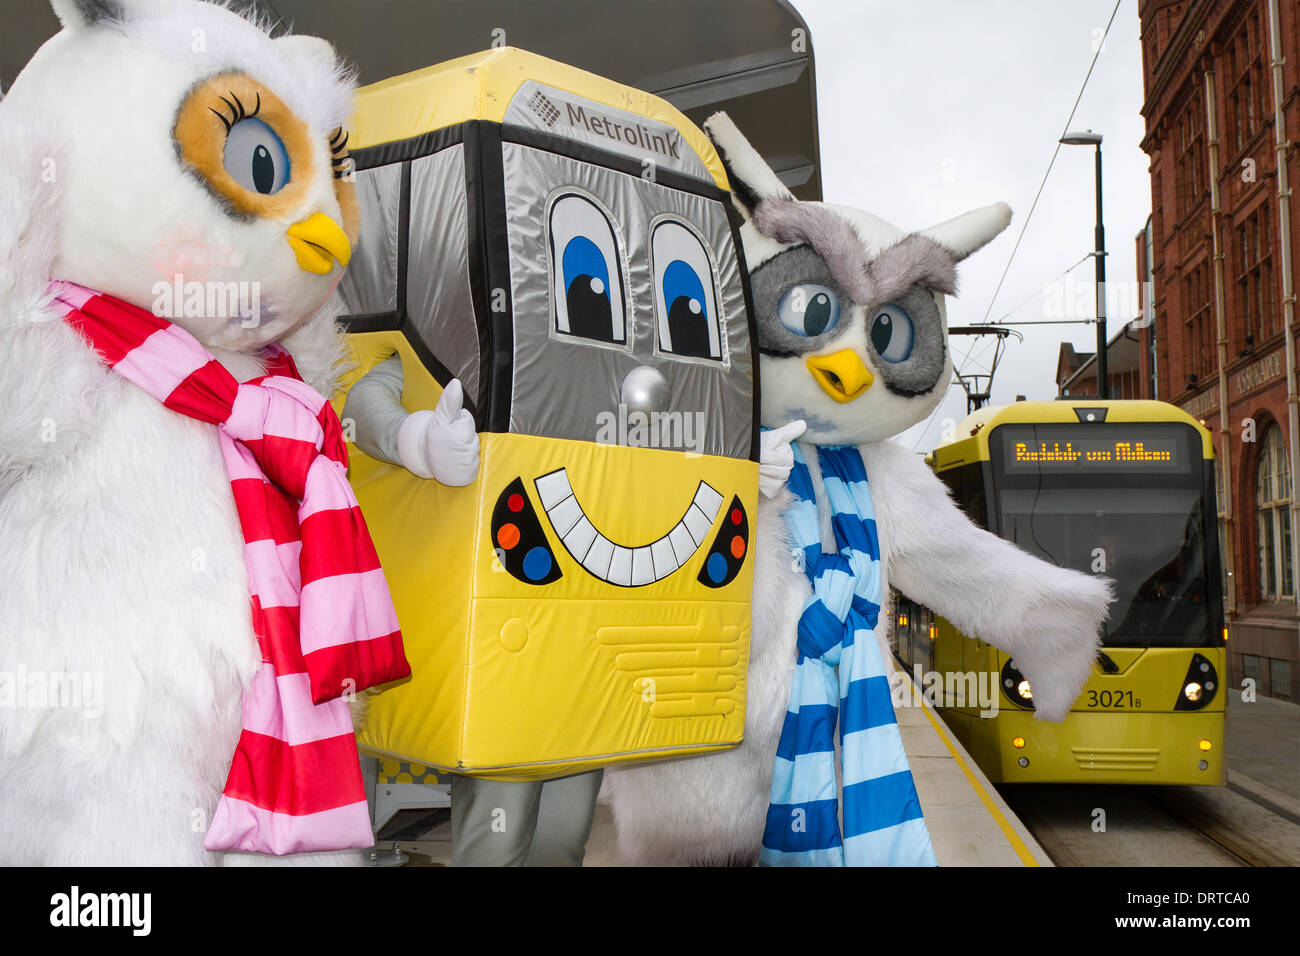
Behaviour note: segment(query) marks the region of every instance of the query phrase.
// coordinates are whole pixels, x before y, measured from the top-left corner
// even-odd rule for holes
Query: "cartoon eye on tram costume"
[[[545,779],[613,764],[733,748],[743,736],[752,579],[750,533],[757,492],[756,359],[739,238],[721,162],[706,137],[677,111],[653,96],[522,51],[503,47],[385,81],[360,90],[351,142],[364,224],[362,240],[341,287],[358,381],[383,366],[396,374],[406,409],[433,409],[451,379],[458,379],[481,441],[478,477],[465,487],[449,487],[354,449],[350,476],[390,582],[414,677],[375,696],[358,739],[365,750],[483,778]]]

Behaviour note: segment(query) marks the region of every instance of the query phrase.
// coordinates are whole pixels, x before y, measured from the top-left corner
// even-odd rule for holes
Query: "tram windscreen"
[[[1204,646],[1216,642],[1217,628],[1210,621],[1218,606],[1217,555],[1217,534],[1199,437],[1190,427],[1176,424],[1008,425],[997,427],[989,437],[1000,534],[1028,552],[1058,565],[1113,578],[1116,594],[1103,642],[1108,646]],[[1042,461],[1030,460],[1037,451]]]

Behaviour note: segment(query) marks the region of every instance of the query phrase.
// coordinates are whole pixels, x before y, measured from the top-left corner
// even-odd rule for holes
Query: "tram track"
[[[1057,866],[1245,866],[1288,867],[1300,865],[1300,824],[1266,804],[1227,787],[1183,787],[1084,785],[1004,785],[999,789],[1007,803]]]
[[[1237,791],[1220,791],[1203,788],[1173,787],[1169,788],[1141,787],[1135,789],[1142,798],[1157,806],[1248,866],[1271,867],[1291,867],[1300,862],[1276,852],[1271,846],[1233,820],[1226,818],[1214,804],[1223,802],[1218,798],[1225,796],[1249,801],[1263,812],[1272,815],[1278,821],[1300,830],[1295,824],[1270,806]]]

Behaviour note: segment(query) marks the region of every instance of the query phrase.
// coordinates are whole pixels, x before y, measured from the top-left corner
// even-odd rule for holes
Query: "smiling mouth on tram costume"
[[[735,579],[749,550],[749,526],[745,507],[737,495],[723,513],[724,495],[701,479],[682,516],[671,529],[650,543],[628,546],[616,543],[598,529],[580,503],[570,483],[566,468],[562,467],[536,478],[533,484],[550,528],[571,556],[589,574],[601,582],[622,587],[639,587],[662,581],[690,563],[702,550],[708,551],[697,576],[698,582],[708,588],[720,588]],[[546,585],[563,577],[521,477],[514,479],[500,494],[492,519],[492,534],[499,560],[510,574],[527,584]],[[710,547],[705,545],[720,514],[724,514]]]

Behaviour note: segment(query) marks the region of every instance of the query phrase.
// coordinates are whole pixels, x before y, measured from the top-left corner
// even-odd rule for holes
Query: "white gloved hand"
[[[760,433],[759,492],[769,499],[775,497],[786,482],[793,465],[794,458],[790,443],[800,437],[806,431],[806,423],[802,420],[796,420],[778,428],[766,430]]]
[[[476,478],[479,462],[479,440],[472,416],[463,407],[463,388],[458,379],[453,379],[444,390],[436,408],[414,412],[401,425],[398,436],[398,452],[402,465],[419,477],[436,479],[445,485],[461,486],[470,484]]]

